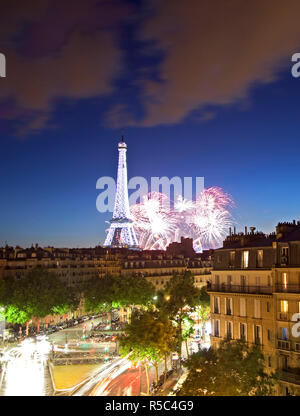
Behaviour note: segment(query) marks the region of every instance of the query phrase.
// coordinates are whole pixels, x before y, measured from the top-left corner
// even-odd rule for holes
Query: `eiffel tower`
[[[124,136],[122,134],[122,140],[118,144],[119,158],[118,162],[117,183],[113,216],[110,222],[110,226],[103,246],[112,247],[121,247],[138,248],[138,243],[133,226],[133,222],[130,217],[127,181],[127,167],[126,158],[127,146],[124,140]]]

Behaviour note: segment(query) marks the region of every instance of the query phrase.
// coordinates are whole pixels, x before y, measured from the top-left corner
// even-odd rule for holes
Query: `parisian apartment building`
[[[214,255],[213,267],[209,289],[211,308],[212,327],[211,342],[213,347],[217,347],[220,341],[225,338],[238,339],[243,339],[249,344],[259,344],[264,354],[267,368],[271,371],[279,370],[280,378],[277,395],[300,395],[300,337],[294,337],[292,329],[298,318],[300,310],[300,222],[294,221],[290,223],[278,223],[276,231],[268,235],[258,232],[252,226],[248,232],[247,227],[243,233],[230,232],[223,243],[223,247],[215,250]]]
[[[209,250],[200,254],[194,252],[192,239],[182,238],[180,242],[170,244],[166,251],[152,250],[146,251],[132,250],[125,248],[110,248],[98,246],[93,248],[68,248],[40,247],[37,243],[28,248],[6,246],[0,249],[0,278],[11,277],[21,278],[33,268],[42,267],[54,273],[69,287],[79,287],[84,283],[95,277],[102,277],[108,275],[123,275],[130,274],[138,277],[143,276],[152,283],[156,290],[164,289],[174,274],[183,273],[190,270],[193,275],[195,286],[199,288],[207,285],[210,280],[212,266],[213,250]],[[42,323],[51,324],[68,319],[68,315],[56,317],[52,316],[44,319]],[[130,317],[131,309],[121,308],[119,312],[121,321],[126,322]],[[79,309],[75,315],[79,316],[84,314],[84,306],[81,302]]]

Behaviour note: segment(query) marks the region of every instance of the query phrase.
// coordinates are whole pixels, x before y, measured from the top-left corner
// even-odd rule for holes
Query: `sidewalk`
[[[160,388],[158,392],[153,395],[155,396],[166,396],[173,395],[174,388],[182,384],[184,381],[187,375],[187,371],[184,367],[165,381],[167,382]]]

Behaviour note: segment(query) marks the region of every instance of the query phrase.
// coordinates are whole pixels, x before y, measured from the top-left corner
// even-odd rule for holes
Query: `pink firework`
[[[184,199],[180,196],[172,208],[166,195],[156,192],[150,193],[142,198],[142,202],[131,207],[130,209],[135,229],[141,248],[146,249],[160,249],[164,250],[171,242],[179,240],[181,236],[193,238],[195,251],[200,252],[204,249],[215,248],[219,246],[226,235],[228,228],[232,223],[232,218],[228,209],[233,203],[230,196],[217,187],[213,187],[203,190],[195,202]]]

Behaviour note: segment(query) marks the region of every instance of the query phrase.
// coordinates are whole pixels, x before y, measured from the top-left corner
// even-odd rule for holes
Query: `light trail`
[[[7,396],[46,396],[45,374],[47,358],[51,348],[50,344],[45,338],[41,337],[38,341],[29,340],[25,340],[16,347],[9,350],[5,351],[1,360],[3,364],[3,370],[4,372],[2,381],[3,391],[2,395]]]
[[[94,375],[89,378],[85,383],[78,387],[75,391],[73,390],[72,396],[83,396],[88,395],[95,396],[106,395],[105,392],[106,389],[111,382],[113,380],[132,366],[132,363],[126,358],[120,358],[102,367],[100,371],[96,370]]]

